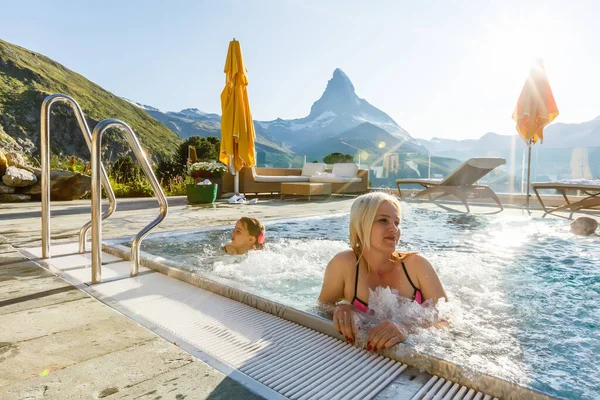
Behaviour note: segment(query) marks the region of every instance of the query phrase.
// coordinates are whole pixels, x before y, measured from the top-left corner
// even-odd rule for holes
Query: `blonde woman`
[[[333,316],[333,321],[340,334],[345,336],[349,342],[354,343],[355,334],[354,315],[357,311],[368,312],[369,289],[373,290],[378,287],[388,287],[397,291],[399,295],[420,303],[430,300],[434,303],[447,295],[433,267],[423,256],[415,253],[400,253],[395,251],[401,234],[400,223],[400,205],[397,198],[382,192],[374,192],[357,197],[351,208],[350,219],[350,239],[351,249],[338,253],[328,264],[319,298],[320,302],[334,304],[346,300],[337,306]],[[369,332],[367,349],[375,351],[383,350],[404,341],[409,333],[409,328],[389,321],[384,321]]]
[[[263,223],[256,218],[246,217],[242,217],[237,221],[234,229],[231,235],[231,242],[225,245],[224,250],[229,254],[236,255],[244,254],[251,250],[261,250],[264,248],[265,238],[265,228]]]

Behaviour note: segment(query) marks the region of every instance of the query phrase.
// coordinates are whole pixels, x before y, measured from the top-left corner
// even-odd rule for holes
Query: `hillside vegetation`
[[[137,135],[142,145],[155,158],[171,157],[181,142],[180,137],[141,109],[105,90],[96,84],[47,57],[4,41],[0,40],[0,134],[0,144],[30,156],[38,157],[40,141],[40,108],[43,100],[47,95],[59,93],[70,95],[79,103],[85,114],[91,129],[101,120],[108,118],[117,118],[129,124]],[[56,154],[74,155],[88,159],[89,152],[70,109],[61,104],[53,107],[54,112],[51,121],[51,151]],[[120,136],[112,133],[102,142],[112,160],[129,151]]]

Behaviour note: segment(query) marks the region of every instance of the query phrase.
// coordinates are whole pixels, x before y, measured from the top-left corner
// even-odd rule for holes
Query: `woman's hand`
[[[351,305],[347,304],[342,304],[337,306],[333,316],[333,322],[335,327],[341,335],[345,336],[346,340],[353,344],[355,339],[354,335],[355,327],[354,316],[356,312],[355,308]]]
[[[400,325],[395,324],[387,320],[385,320],[377,326],[369,330],[369,335],[367,345],[367,350],[371,351],[372,350],[376,352],[385,350],[397,344],[405,341],[408,335],[408,329]]]

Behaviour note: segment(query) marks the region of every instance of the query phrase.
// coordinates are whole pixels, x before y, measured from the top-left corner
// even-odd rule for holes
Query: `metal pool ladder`
[[[92,134],[91,157],[91,168],[92,172],[91,191],[92,215],[92,275],[91,284],[99,283],[101,279],[102,253],[102,222],[100,218],[101,212],[101,193],[100,186],[102,166],[101,159],[101,143],[103,133],[110,128],[117,128],[124,132],[125,137],[156,195],[160,208],[159,215],[138,233],[133,240],[130,259],[131,263],[130,272],[131,278],[139,274],[140,246],[142,241],[148,233],[166,217],[168,210],[168,204],[166,198],[142,148],[133,130],[125,123],[116,119],[105,119],[97,124]]]
[[[92,274],[91,283],[99,283],[101,279],[102,249],[102,221],[112,215],[116,209],[116,199],[100,157],[102,133],[110,128],[118,128],[125,133],[125,137],[156,195],[160,208],[160,214],[136,235],[132,242],[130,276],[139,275],[140,244],[147,234],[166,217],[168,210],[168,204],[166,198],[142,148],[133,130],[124,122],[114,119],[106,119],[97,124],[91,134],[83,112],[78,103],[70,96],[63,94],[54,94],[45,98],[42,104],[40,121],[41,125],[41,193],[42,201],[41,205],[42,223],[42,259],[47,259],[51,257],[50,252],[50,149],[49,145],[51,108],[54,103],[61,102],[69,104],[74,112],[78,123],[91,154],[91,164],[92,180],[91,185],[92,203],[91,220],[82,227],[79,233],[79,253],[85,253],[85,246],[88,229],[92,228]],[[105,189],[109,203],[109,209],[103,215],[101,208],[101,193],[100,182]]]
[[[88,147],[91,152],[92,146],[92,135],[82,110],[78,103],[70,96],[63,94],[55,94],[46,97],[42,103],[40,120],[41,130],[40,134],[41,146],[41,205],[42,227],[42,259],[47,259],[51,257],[50,252],[50,149],[49,145],[50,131],[50,121],[51,109],[53,104],[59,102],[67,103],[72,108],[84,138]],[[111,187],[104,167],[100,164],[100,170],[102,177],[102,184],[106,192],[109,203],[109,208],[102,216],[102,221],[113,214],[116,209],[116,199],[113,191]],[[79,233],[79,253],[84,253],[87,233],[93,223],[90,219],[81,229]]]

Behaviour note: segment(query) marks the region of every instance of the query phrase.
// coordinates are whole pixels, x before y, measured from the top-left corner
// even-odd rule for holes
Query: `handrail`
[[[86,121],[82,110],[78,103],[70,96],[63,94],[55,94],[46,97],[42,103],[40,120],[41,130],[40,134],[41,146],[41,205],[42,227],[42,259],[50,258],[50,150],[49,146],[50,126],[50,113],[52,105],[57,102],[62,102],[70,105],[75,115],[84,138],[91,152],[92,135]],[[104,167],[101,164],[102,183],[109,200],[109,208],[102,216],[103,220],[113,214],[116,209],[116,199],[113,191],[111,187]],[[79,233],[79,252],[84,254],[87,233],[91,226],[92,222],[90,219],[81,229]]]
[[[110,128],[118,128],[125,133],[125,137],[140,164],[156,195],[160,206],[160,213],[154,220],[140,231],[133,240],[131,251],[131,257],[130,276],[136,276],[139,270],[140,250],[141,242],[148,233],[166,217],[168,210],[167,200],[142,148],[133,130],[125,123],[116,119],[105,119],[97,124],[92,133],[91,160],[92,177],[91,186],[92,216],[92,283],[99,283],[101,279],[102,251],[102,221],[98,219],[101,209],[100,172],[101,161],[100,156],[102,136],[105,131]]]

